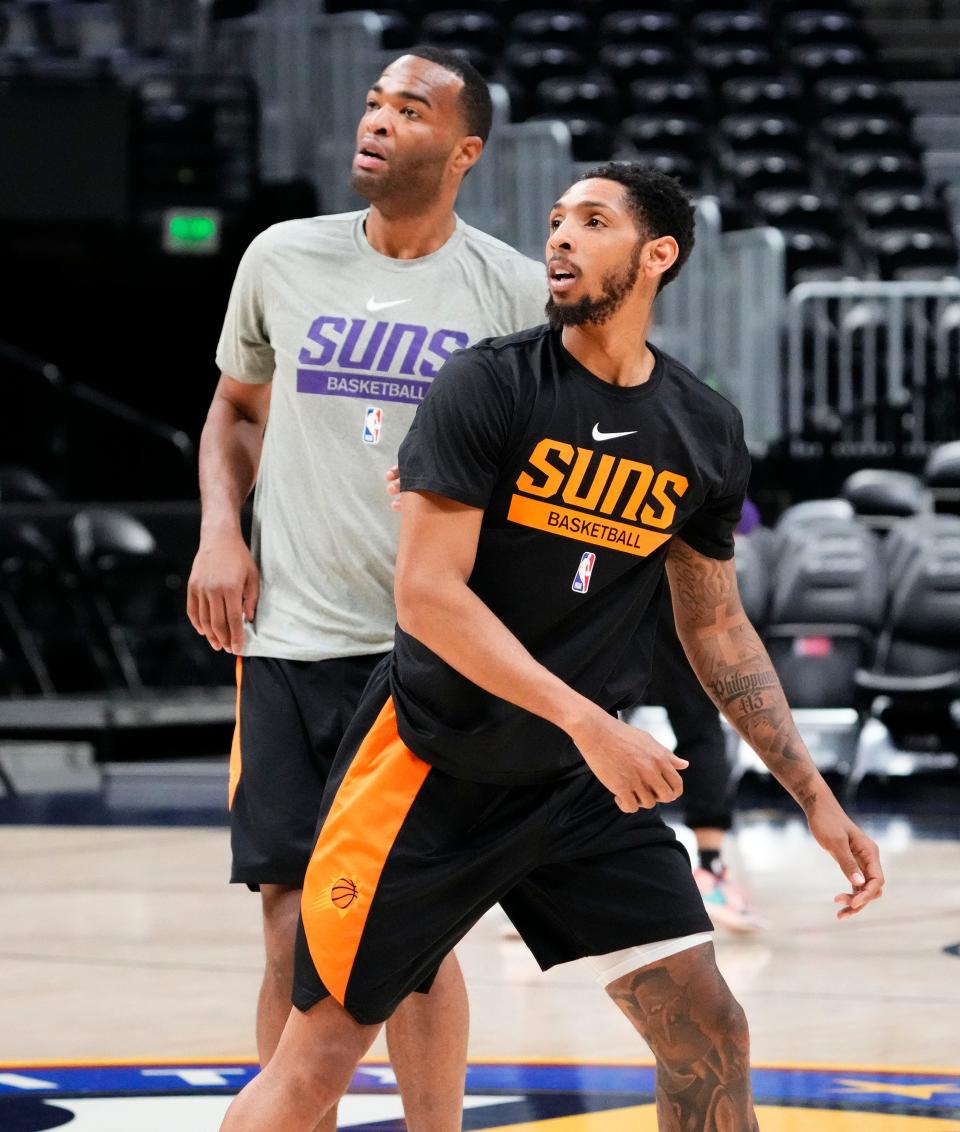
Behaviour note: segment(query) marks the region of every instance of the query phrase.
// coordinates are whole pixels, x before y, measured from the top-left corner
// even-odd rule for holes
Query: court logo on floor
[[[0,1066],[0,1128],[5,1132],[40,1132],[61,1127],[73,1132],[208,1132],[218,1127],[231,1098],[256,1072],[247,1062],[169,1064]],[[960,1070],[876,1070],[833,1068],[760,1068],[753,1069],[754,1090],[762,1132],[953,1132],[960,1129]],[[600,1064],[474,1064],[468,1068],[464,1132],[656,1132],[653,1069],[647,1066]],[[386,1064],[362,1065],[340,1107],[338,1127],[377,1132],[401,1132],[405,1127],[393,1072]]]

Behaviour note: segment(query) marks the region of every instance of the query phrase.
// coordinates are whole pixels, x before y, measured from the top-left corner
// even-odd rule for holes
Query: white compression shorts
[[[636,946],[602,955],[588,957],[598,983],[604,987],[631,972],[686,950],[711,941],[714,937],[714,932],[704,932]]]

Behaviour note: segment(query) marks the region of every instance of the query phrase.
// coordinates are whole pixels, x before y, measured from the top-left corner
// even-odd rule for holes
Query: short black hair
[[[459,96],[459,102],[467,133],[471,136],[479,136],[485,144],[490,134],[492,119],[492,103],[488,85],[480,73],[463,54],[454,49],[426,44],[410,47],[402,54],[415,56],[436,64],[456,75],[462,80],[463,86]]]
[[[639,229],[647,240],[668,235],[676,239],[679,250],[677,261],[661,276],[658,292],[677,276],[693,248],[695,240],[695,212],[689,197],[677,179],[637,162],[608,162],[583,174],[578,180],[604,179],[620,183],[627,191],[627,197]]]

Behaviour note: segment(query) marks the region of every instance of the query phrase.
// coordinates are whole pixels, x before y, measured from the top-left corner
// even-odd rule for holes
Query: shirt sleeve
[[[400,482],[402,491],[427,491],[482,510],[487,506],[501,470],[501,460],[509,435],[513,401],[505,382],[500,380],[483,351],[473,348],[455,353],[443,366],[419,408],[399,451]]]
[[[723,481],[679,531],[679,537],[697,552],[714,559],[728,560],[734,556],[734,532],[739,522],[751,470],[751,460],[744,440],[742,418],[738,414],[726,461],[727,470]]]
[[[272,380],[275,367],[275,357],[269,336],[263,300],[263,241],[260,235],[249,246],[241,259],[233,285],[216,354],[216,361],[221,372],[245,383],[266,383]]]

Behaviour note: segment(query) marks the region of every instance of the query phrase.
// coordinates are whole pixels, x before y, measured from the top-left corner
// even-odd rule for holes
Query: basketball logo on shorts
[[[339,877],[332,883],[330,891],[330,898],[333,905],[343,914],[358,899],[358,888],[354,881],[345,877]]]
[[[324,886],[318,888],[317,896],[312,900],[312,907],[318,912],[335,911],[341,919],[347,915],[356,907],[361,895],[359,887],[353,879],[342,874],[336,874],[331,876]]]

